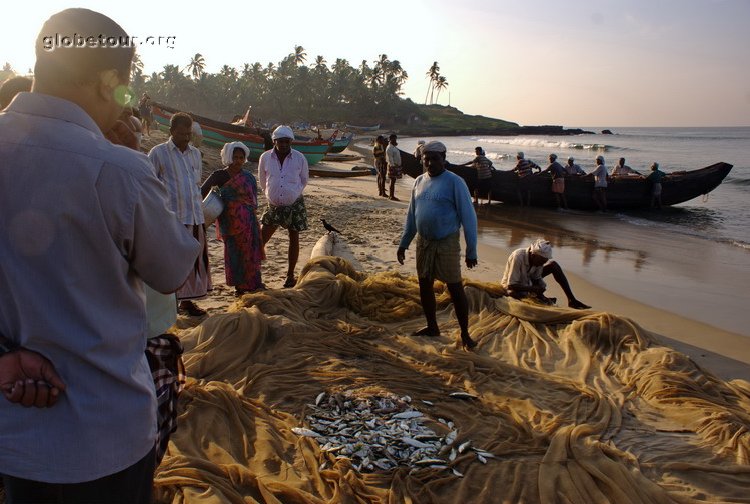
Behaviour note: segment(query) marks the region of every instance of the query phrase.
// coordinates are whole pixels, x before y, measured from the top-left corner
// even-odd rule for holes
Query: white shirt
[[[308,162],[302,153],[292,148],[281,164],[274,148],[260,155],[258,167],[258,182],[260,187],[264,192],[269,203],[274,206],[290,206],[301,196],[308,182],[309,174]]]
[[[86,112],[73,102],[38,93],[20,93],[0,117],[0,333],[21,345],[42,354],[52,362],[68,388],[52,408],[26,408],[0,397],[0,473],[22,478],[53,483],[74,483],[93,480],[118,472],[143,458],[155,446],[156,406],[154,384],[145,355],[147,323],[143,282],[162,292],[174,291],[182,284],[192,268],[201,246],[167,208],[167,194],[144,154],[109,142]]]
[[[389,166],[401,166],[402,162],[401,158],[400,151],[397,146],[395,146],[389,143],[386,149],[386,154],[387,162]]]
[[[604,188],[608,187],[607,178],[607,171],[605,165],[601,164],[596,167],[594,171],[590,172],[595,176],[595,182],[594,187],[597,188],[603,187]]]
[[[512,252],[507,261],[504,273],[500,284],[507,289],[512,285],[518,285],[526,287],[534,285],[547,286],[542,277],[543,266],[531,266],[529,262],[529,257],[530,249],[526,248],[520,248]]]
[[[200,151],[190,144],[184,152],[179,149],[171,139],[167,142],[157,145],[151,149],[148,156],[152,163],[155,174],[166,186],[169,197],[169,207],[176,215],[181,224],[190,225],[204,224],[204,219],[200,189],[202,161]]]

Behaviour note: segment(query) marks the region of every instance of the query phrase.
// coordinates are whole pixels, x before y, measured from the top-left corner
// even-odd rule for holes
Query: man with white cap
[[[567,158],[567,164],[565,167],[568,176],[572,176],[585,175],[585,171],[579,165],[575,163],[575,160],[572,156]]]
[[[404,264],[406,250],[413,239],[417,236],[416,258],[421,300],[427,323],[426,327],[415,332],[416,336],[440,336],[436,315],[436,302],[433,286],[435,279],[445,282],[451,296],[460,328],[460,343],[466,349],[472,349],[477,343],[470,337],[468,329],[468,302],[463,288],[461,276],[459,229],[463,226],[467,249],[465,263],[469,269],[477,265],[477,220],[470,192],[464,180],[445,169],[446,147],[441,142],[431,141],[424,146],[422,160],[427,171],[416,179],[413,186],[405,226],[397,253],[399,264]]]
[[[552,260],[552,246],[549,241],[539,238],[527,248],[519,248],[512,252],[508,259],[501,283],[509,295],[516,298],[533,297],[546,304],[552,304],[556,303],[556,298],[548,298],[543,294],[546,290],[546,285],[543,278],[551,274],[563,290],[568,300],[568,307],[576,309],[586,309],[591,308],[575,298],[566,277],[558,263]]]
[[[522,152],[517,152],[517,164],[512,171],[516,173],[518,177],[518,186],[517,190],[519,199],[521,206],[530,205],[530,201],[531,195],[528,182],[528,180],[523,180],[525,179],[533,174],[533,169],[540,173],[541,167],[532,161],[525,158],[525,154]],[[526,200],[525,202],[521,192],[526,192]]]
[[[603,156],[599,155],[596,158],[596,168],[586,176],[594,177],[594,187],[593,198],[602,213],[607,211],[607,205],[606,192],[608,184],[608,176]]]
[[[291,142],[295,137],[290,127],[283,125],[276,128],[272,133],[273,149],[266,151],[260,156],[258,168],[258,183],[268,202],[268,207],[261,219],[261,231],[263,247],[280,226],[287,230],[289,236],[288,259],[288,268],[284,287],[292,287],[296,284],[295,269],[299,254],[299,232],[307,229],[307,216],[302,192],[308,183],[309,173],[308,162],[302,153],[291,148]]]

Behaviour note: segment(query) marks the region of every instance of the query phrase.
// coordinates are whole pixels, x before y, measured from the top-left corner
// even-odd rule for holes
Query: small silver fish
[[[426,458],[428,459],[424,459],[416,461],[415,464],[421,466],[430,465],[428,466],[439,465],[445,465],[445,461],[441,459],[431,458]]]
[[[454,461],[456,459],[457,455],[457,450],[454,448],[452,448],[450,453],[449,458],[450,461]]]
[[[476,456],[479,461],[483,464],[485,464],[487,463],[487,459],[480,454],[478,453],[477,452]]]
[[[458,452],[462,454],[463,453],[471,446],[471,442],[472,441],[468,440],[467,441],[459,445],[458,450]]]
[[[464,475],[460,472],[454,468],[452,470],[453,474],[457,476],[458,477],[463,477]]]
[[[326,393],[324,392],[320,392],[322,393],[319,393],[315,400],[315,404],[316,406],[320,405],[320,404],[322,400],[325,397]]]
[[[458,430],[452,430],[452,431],[448,433],[445,437],[445,444],[448,445],[452,445],[453,443],[456,439],[458,434]]]
[[[300,436],[307,437],[313,437],[315,438],[320,437],[320,434],[312,430],[306,428],[300,427],[292,427],[292,432]]]
[[[403,437],[402,436],[401,441],[406,444],[417,448],[428,448],[431,446],[427,444],[408,437]]]
[[[461,399],[477,399],[478,396],[462,391],[458,391],[460,392],[454,392],[449,394],[450,397]]]
[[[429,406],[434,406],[434,403],[428,400],[422,400],[423,403]]]
[[[421,417],[423,416],[421,412],[411,410],[413,411],[405,411],[401,413],[396,414],[391,418],[398,419],[410,419],[414,418]]]

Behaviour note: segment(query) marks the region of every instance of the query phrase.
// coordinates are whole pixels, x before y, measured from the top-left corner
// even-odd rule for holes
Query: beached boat
[[[191,117],[200,124],[203,131],[204,142],[209,145],[221,148],[226,142],[241,141],[250,149],[249,161],[257,161],[262,153],[272,147],[270,136],[268,131],[218,121],[188,112]],[[331,146],[331,142],[323,140],[294,140],[291,147],[303,154],[311,166],[321,161]],[[168,129],[171,116],[179,110],[160,104],[154,103],[152,108],[154,119],[162,129]]]
[[[340,153],[348,147],[352,140],[355,135],[351,134],[347,136],[345,135],[338,139],[333,140],[332,145],[328,153]]]
[[[371,132],[376,131],[380,129],[380,124],[379,124],[372,126],[360,126],[345,124],[347,125],[345,125],[347,129],[359,131],[364,132]]]
[[[721,162],[701,169],[668,173],[662,180],[662,204],[666,206],[678,204],[708,193],[717,187],[731,170],[733,165]],[[556,207],[556,200],[551,190],[552,179],[548,174],[541,175],[535,174],[520,180],[514,172],[508,170],[493,172],[492,191],[492,200],[515,205],[520,204],[520,194],[527,191],[531,193],[531,206],[546,207]],[[628,209],[649,208],[651,202],[650,185],[645,179],[637,177],[610,179],[606,195],[609,209]],[[567,177],[565,183],[565,193],[569,209],[594,210],[598,207],[592,198],[594,181],[591,177]],[[469,166],[462,166],[449,164],[448,169],[461,176],[466,182],[472,192],[477,185],[477,177],[476,170]],[[404,171],[414,178],[422,173],[422,168],[414,156],[401,150]]]
[[[309,176],[323,177],[342,178],[365,176],[372,175],[372,171],[366,167],[355,167],[350,170],[345,170],[333,168],[315,167],[317,168],[309,168]]]

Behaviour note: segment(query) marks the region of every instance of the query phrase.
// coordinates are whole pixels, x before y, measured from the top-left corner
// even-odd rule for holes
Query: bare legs
[[[462,347],[468,350],[473,348],[478,344],[469,336],[468,325],[468,302],[461,282],[447,284],[461,332],[460,336]],[[427,326],[414,333],[414,335],[439,336],[440,332],[436,317],[436,301],[433,287],[434,281],[430,279],[419,278],[420,296],[425,316],[427,322]]]
[[[587,309],[591,306],[586,305],[575,298],[571,288],[567,279],[559,264],[554,261],[552,261],[544,265],[542,276],[545,277],[552,273],[554,279],[560,286],[564,292],[568,300],[568,306],[577,309]]]
[[[390,178],[390,194],[389,198],[390,200],[399,201],[395,196],[395,190],[396,178]]]
[[[295,278],[294,273],[299,255],[299,232],[294,230],[288,230],[289,239],[288,256],[288,267],[285,285],[285,287],[293,286],[295,282]],[[278,226],[261,225],[261,235],[264,249],[266,244],[277,230]]]
[[[593,198],[599,208],[600,211],[605,212],[607,211],[606,188],[594,188]]]

